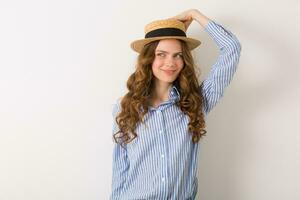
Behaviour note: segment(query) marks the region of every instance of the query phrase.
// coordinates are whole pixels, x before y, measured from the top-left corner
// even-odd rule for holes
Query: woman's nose
[[[166,61],[166,66],[173,67],[175,64],[175,59],[171,57],[172,58],[167,58]]]

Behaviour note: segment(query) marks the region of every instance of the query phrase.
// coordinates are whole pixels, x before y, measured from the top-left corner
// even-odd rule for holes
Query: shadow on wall
[[[198,174],[199,186],[197,195],[198,199],[230,199],[232,200],[240,198],[243,192],[238,190],[238,184],[237,180],[244,179],[238,172],[244,166],[243,161],[251,162],[250,160],[254,158],[253,150],[258,139],[257,134],[264,134],[263,132],[259,133],[251,133],[251,124],[261,111],[273,105],[282,105],[282,99],[289,95],[292,99],[297,90],[299,94],[299,88],[296,83],[299,78],[299,69],[296,63],[296,52],[292,49],[295,44],[290,40],[284,38],[265,23],[261,23],[259,27],[248,21],[240,21],[238,25],[236,20],[229,20],[224,17],[221,24],[227,25],[229,24],[237,29],[241,30],[237,35],[242,45],[242,51],[237,71],[230,85],[225,90],[224,96],[208,116],[207,128],[208,132],[206,137],[202,140],[199,151],[199,157]],[[238,79],[242,71],[249,72],[246,79]],[[264,78],[261,74],[257,74],[259,69],[263,70]],[[211,66],[207,66],[209,69],[202,69],[209,72]],[[274,137],[281,137],[274,132]],[[204,43],[212,43],[205,40]],[[205,146],[205,154],[202,150]],[[231,32],[235,33],[233,27]],[[259,52],[252,52],[259,49]],[[253,66],[247,64],[251,62]],[[211,48],[208,52],[212,53]],[[260,76],[261,80],[257,81]],[[258,54],[260,59],[257,59]]]

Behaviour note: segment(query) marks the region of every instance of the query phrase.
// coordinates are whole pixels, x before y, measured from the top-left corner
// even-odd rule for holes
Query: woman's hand
[[[185,26],[185,30],[187,30],[189,26],[192,22],[194,20],[198,21],[203,27],[205,27],[210,19],[201,13],[199,10],[195,9],[189,9],[173,17],[170,18],[175,19],[182,21],[183,22]]]
[[[197,12],[197,10],[195,9],[191,9],[187,10],[171,18],[173,18],[179,20],[183,22],[185,26],[186,31],[187,30],[189,26],[192,22],[194,19],[195,12]]]

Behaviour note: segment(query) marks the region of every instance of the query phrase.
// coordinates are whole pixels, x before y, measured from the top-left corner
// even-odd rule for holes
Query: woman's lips
[[[176,70],[163,70],[167,75],[171,75],[175,73]]]

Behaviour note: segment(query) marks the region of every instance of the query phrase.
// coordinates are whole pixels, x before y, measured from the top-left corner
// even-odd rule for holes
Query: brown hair
[[[116,116],[115,120],[119,128],[117,133],[114,134],[115,142],[122,144],[130,143],[133,139],[137,137],[135,130],[137,123],[142,122],[145,115],[148,111],[149,101],[154,79],[153,77],[152,66],[155,56],[155,50],[159,42],[160,41],[154,41],[144,46],[137,59],[136,68],[135,72],[131,74],[127,81],[128,93],[123,96],[120,104],[121,108],[121,112]],[[202,109],[203,103],[203,98],[201,94],[192,55],[185,42],[180,40],[183,54],[184,66],[174,82],[180,92],[180,100],[175,104],[180,108],[183,113],[188,115],[190,120],[188,124],[189,133],[192,133],[192,139],[193,143],[197,143],[200,139],[200,138],[206,134],[204,115]]]

